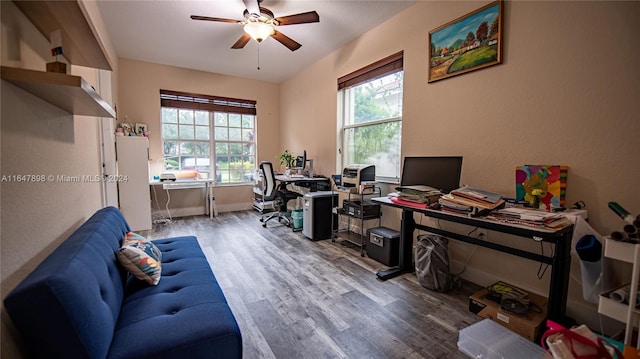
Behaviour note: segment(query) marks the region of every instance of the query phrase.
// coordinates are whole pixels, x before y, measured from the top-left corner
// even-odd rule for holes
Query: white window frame
[[[361,123],[346,123],[351,117],[352,107],[348,106],[353,102],[350,98],[348,89],[360,85],[373,81],[382,77],[401,72],[403,72],[403,52],[401,51],[338,79],[338,87],[337,102],[338,106],[337,121],[337,149],[336,154],[337,173],[341,173],[343,168],[352,163],[346,163],[347,149],[346,151],[347,131],[369,126],[395,122],[399,123],[397,163],[394,176],[382,176],[376,170],[376,180],[382,182],[399,183],[401,171],[402,129],[402,114],[396,117],[386,118],[369,121]]]
[[[200,165],[197,161],[198,155],[209,159],[209,176],[216,179],[217,184],[228,185],[248,184],[253,185],[255,181],[253,177],[257,167],[257,133],[256,129],[257,125],[256,106],[255,101],[233,99],[203,95],[196,95],[164,90],[161,90],[161,137],[163,153],[163,159],[170,157],[177,157],[179,164],[178,169],[167,169],[166,162],[163,167],[164,172],[174,172],[182,170],[182,162],[181,158],[186,156],[194,158],[194,165]],[[248,148],[248,153],[236,154],[226,153],[227,163],[231,164],[230,159],[240,157],[241,169],[222,169],[217,167],[219,157],[216,152],[216,145],[223,143],[229,148],[234,145],[243,149]],[[164,129],[164,108],[177,109],[177,118],[178,134],[177,138],[165,138]],[[180,154],[180,141],[208,143],[209,147],[209,154]],[[208,140],[189,138],[181,138],[180,133],[180,126],[192,126],[195,134],[195,127],[208,127]],[[216,128],[222,128],[228,135],[230,131],[240,131],[240,139],[229,139],[229,136],[219,136],[216,140]],[[180,124],[180,111],[192,111],[194,120],[192,124]],[[177,154],[165,154],[165,140],[178,141]],[[196,112],[207,112],[208,125],[200,125],[196,123]],[[216,114],[222,114],[226,116],[226,125],[220,126],[215,121]],[[239,116],[239,126],[235,126],[229,120],[229,116]],[[245,163],[252,163],[251,168],[246,168]],[[245,123],[248,118],[250,125],[245,127]],[[236,172],[236,176],[232,176],[232,172]]]

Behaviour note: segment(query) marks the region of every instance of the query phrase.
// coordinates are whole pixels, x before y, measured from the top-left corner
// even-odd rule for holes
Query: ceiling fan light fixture
[[[247,23],[244,27],[244,31],[252,37],[255,41],[261,42],[270,36],[274,34],[275,30],[273,25],[264,22],[258,21],[253,21]]]

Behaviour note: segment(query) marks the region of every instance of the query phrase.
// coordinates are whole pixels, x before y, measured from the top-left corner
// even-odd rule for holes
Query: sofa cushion
[[[148,241],[142,236],[133,232],[128,232],[123,239],[122,247],[117,250],[117,257],[120,263],[135,277],[152,285],[157,285],[160,279],[162,267],[161,266],[162,255],[160,250],[152,242]]]
[[[132,279],[127,281],[126,294],[113,339],[109,358],[167,358],[177,357],[242,358],[242,344],[240,330],[212,271],[195,237],[188,236],[151,241],[162,251],[163,265],[161,279],[157,286],[150,286],[140,281]]]
[[[120,211],[114,207],[107,207],[98,211],[82,225],[56,249],[4,299],[6,310],[30,347],[35,357],[42,358],[104,358],[108,353],[124,296],[124,284],[127,273],[117,263],[115,252],[120,246],[121,239],[130,229]]]

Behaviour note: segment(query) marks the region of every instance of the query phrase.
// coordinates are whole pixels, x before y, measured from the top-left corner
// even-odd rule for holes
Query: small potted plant
[[[285,167],[285,174],[287,174],[290,170],[290,168],[294,167],[296,159],[296,157],[287,149],[282,153],[277,155],[276,158],[278,158],[280,163],[280,165]]]

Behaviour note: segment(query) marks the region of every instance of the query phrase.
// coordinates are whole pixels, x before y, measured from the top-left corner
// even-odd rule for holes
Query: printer
[[[357,192],[359,188],[362,183],[371,182],[375,182],[375,166],[368,164],[352,164],[345,167],[342,174],[342,186],[347,187],[355,187]]]

